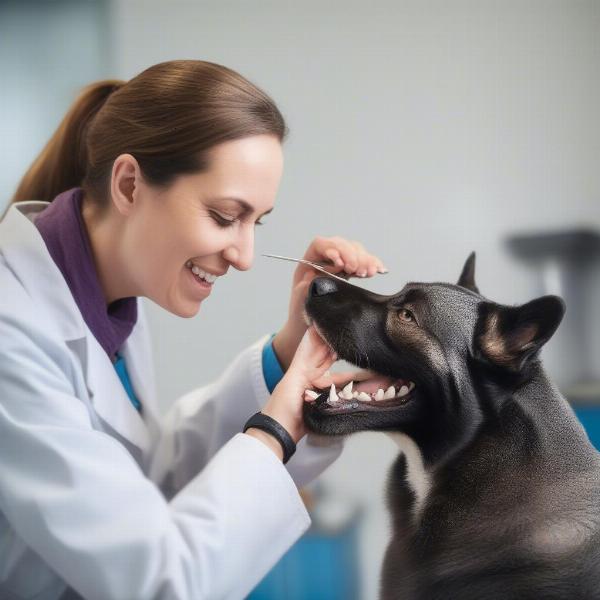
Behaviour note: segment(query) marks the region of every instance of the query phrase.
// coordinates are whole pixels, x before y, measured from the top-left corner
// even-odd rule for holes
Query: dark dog
[[[325,276],[312,281],[305,314],[340,358],[381,375],[340,392],[341,397],[322,389],[316,401],[304,403],[307,428],[321,434],[342,435],[362,430],[388,431],[402,449],[390,472],[387,502],[392,515],[393,533],[382,569],[381,595],[382,599],[501,599],[600,598],[600,458],[570,407],[546,375],[537,354],[557,328],[565,311],[562,299],[549,295],[514,308],[485,300],[474,283],[474,253],[466,263],[457,285],[438,283],[409,283],[397,294],[384,297]]]

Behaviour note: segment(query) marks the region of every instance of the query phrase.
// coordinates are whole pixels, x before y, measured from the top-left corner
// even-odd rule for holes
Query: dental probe
[[[262,256],[297,262],[310,266],[323,273],[350,285],[361,288],[357,285],[348,281],[348,279],[354,275],[345,273],[342,275],[338,275],[328,271],[323,267],[332,267],[336,265],[330,261],[320,262],[314,262],[303,259],[294,258],[277,255],[263,253]],[[379,274],[386,274],[379,271],[376,272]]]

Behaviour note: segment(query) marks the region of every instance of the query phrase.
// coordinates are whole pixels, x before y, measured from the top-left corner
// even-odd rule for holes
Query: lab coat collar
[[[63,340],[79,360],[93,406],[98,415],[123,437],[141,449],[144,455],[150,450],[152,438],[158,434],[159,420],[152,375],[150,349],[147,328],[143,314],[138,315],[138,321],[121,349],[134,390],[142,405],[143,418],[130,401],[112,363],[85,323],[66,283],[60,271],[52,259],[39,232],[33,222],[33,218],[47,206],[48,202],[36,201],[13,203],[0,223],[0,251],[8,267],[12,270],[34,302],[45,313],[45,322],[52,331]]]

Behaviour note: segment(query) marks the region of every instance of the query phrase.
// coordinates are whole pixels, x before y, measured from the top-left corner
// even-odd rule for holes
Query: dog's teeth
[[[343,388],[343,392],[352,394],[353,381],[351,381]]]
[[[354,391],[352,395],[354,399],[355,398],[358,398],[359,394],[359,392],[358,391]]]
[[[305,390],[304,399],[306,401],[314,401],[319,395],[318,393],[312,390],[308,389]]]
[[[396,393],[395,387],[393,386],[389,386],[384,395],[384,399],[391,399],[395,397]]]
[[[403,385],[400,389],[397,396],[402,397],[408,394],[409,392],[409,387]]]
[[[376,393],[374,397],[374,400],[379,401],[383,400],[385,394],[383,389],[381,388],[379,388]]]
[[[337,393],[336,394],[336,389],[334,384],[331,384],[329,396],[328,401],[330,403],[337,403],[339,399]]]
[[[411,381],[408,386],[409,391],[412,391],[415,387],[415,383]]]
[[[345,388],[340,392],[339,393],[339,397],[344,399],[349,400],[353,399],[353,393],[351,392],[346,391],[346,388]]]
[[[368,394],[364,392],[360,392],[357,397],[358,400],[365,401],[371,401],[371,396]]]

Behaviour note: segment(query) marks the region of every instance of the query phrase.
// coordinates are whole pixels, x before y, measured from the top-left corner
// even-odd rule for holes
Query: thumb
[[[331,358],[333,353],[328,345],[319,334],[312,324],[306,330],[299,344],[291,364],[295,366],[305,365],[316,369],[326,361]]]

